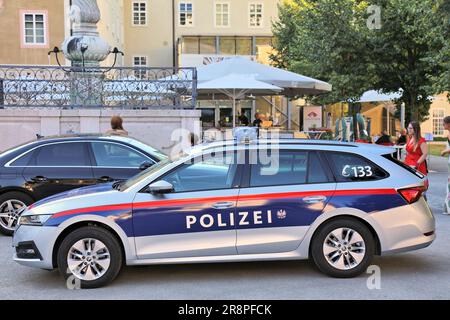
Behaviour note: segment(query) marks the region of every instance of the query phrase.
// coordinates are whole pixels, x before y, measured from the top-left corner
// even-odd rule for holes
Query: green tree
[[[361,2],[349,0],[322,0],[318,1],[298,0],[286,1],[279,5],[279,20],[273,24],[273,31],[276,38],[275,48],[277,53],[271,56],[275,65],[281,67],[326,81],[333,85],[333,91],[329,94],[314,97],[315,101],[321,103],[331,103],[357,99],[365,91],[371,88],[374,82],[374,67],[370,61],[370,53],[365,48],[369,31],[363,18],[367,4]]]
[[[443,74],[443,65],[434,59],[441,51],[443,46],[442,36],[444,31],[433,7],[436,1],[430,0],[292,0],[281,3],[279,8],[280,12],[279,21],[273,24],[274,34],[277,40],[275,46],[277,53],[271,57],[275,64],[329,82],[333,85],[333,92],[315,99],[320,102],[336,102],[356,99],[366,90],[373,89],[389,92],[401,91],[402,95],[397,104],[405,103],[408,109],[408,119],[423,121],[428,115],[431,97],[435,92],[438,81],[446,81],[433,76]],[[380,25],[368,25],[374,13],[369,10],[374,5],[381,10]]]
[[[434,6],[434,10],[436,14],[437,23],[437,32],[433,32],[439,36],[439,40],[442,44],[442,48],[435,55],[431,54],[430,59],[435,61],[439,64],[443,71],[440,74],[430,75],[433,82],[433,89],[438,93],[447,91],[449,100],[450,102],[450,0],[438,0]],[[440,30],[444,30],[441,33]]]
[[[378,80],[375,84],[375,88],[388,92],[402,91],[402,97],[397,101],[398,105],[404,102],[408,110],[407,119],[422,121],[428,117],[431,98],[436,92],[433,88],[434,81],[430,75],[441,74],[444,69],[434,60],[428,58],[439,52],[442,47],[441,37],[444,30],[441,28],[433,8],[434,0],[375,0],[371,3],[381,6],[382,19],[381,29],[374,31],[369,39],[370,46],[373,50],[373,60],[376,66]]]

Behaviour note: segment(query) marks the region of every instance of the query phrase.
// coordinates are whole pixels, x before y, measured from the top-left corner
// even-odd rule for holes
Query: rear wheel
[[[32,198],[26,194],[19,192],[8,192],[0,195],[0,233],[8,236],[12,235],[16,226],[21,212],[26,207],[34,202]]]
[[[362,223],[356,219],[346,218],[338,218],[327,223],[322,227],[318,231],[312,240],[311,249],[311,255],[314,262],[318,269],[328,275],[334,277],[345,278],[354,277],[364,272],[370,264],[375,251],[375,240],[370,230]]]
[[[116,278],[121,269],[123,259],[120,244],[113,234],[102,228],[89,226],[78,229],[67,235],[61,244],[57,254],[58,266],[60,273],[64,275],[65,279],[70,281],[75,284],[79,283],[81,288],[95,288],[105,286]]]

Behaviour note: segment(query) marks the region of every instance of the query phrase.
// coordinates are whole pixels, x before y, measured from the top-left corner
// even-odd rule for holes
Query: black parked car
[[[94,184],[126,179],[162,160],[167,159],[166,155],[142,142],[128,137],[116,136],[85,135],[43,138],[11,149],[0,154],[0,232],[6,235],[12,235],[18,215],[23,207],[43,198],[71,189]]]

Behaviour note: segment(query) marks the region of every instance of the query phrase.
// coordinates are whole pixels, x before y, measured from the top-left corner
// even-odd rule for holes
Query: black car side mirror
[[[153,165],[154,164],[149,161],[144,161],[144,162],[140,164],[139,169],[140,170],[142,171],[145,170]]]

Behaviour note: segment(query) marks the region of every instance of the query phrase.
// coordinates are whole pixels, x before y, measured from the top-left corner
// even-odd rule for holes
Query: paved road
[[[38,270],[17,265],[11,259],[12,250],[9,239],[0,235],[0,299],[230,299],[450,299],[450,260],[448,254],[450,246],[450,216],[441,215],[447,176],[445,163],[438,160],[432,162],[432,169],[437,171],[430,174],[431,187],[427,196],[437,220],[437,239],[429,248],[399,255],[374,258],[374,263],[381,268],[381,289],[367,289],[368,274],[352,279],[336,279],[327,277],[318,272],[309,261],[269,262],[217,264],[126,267],[113,284],[105,288],[90,290],[68,290],[58,272]]]

